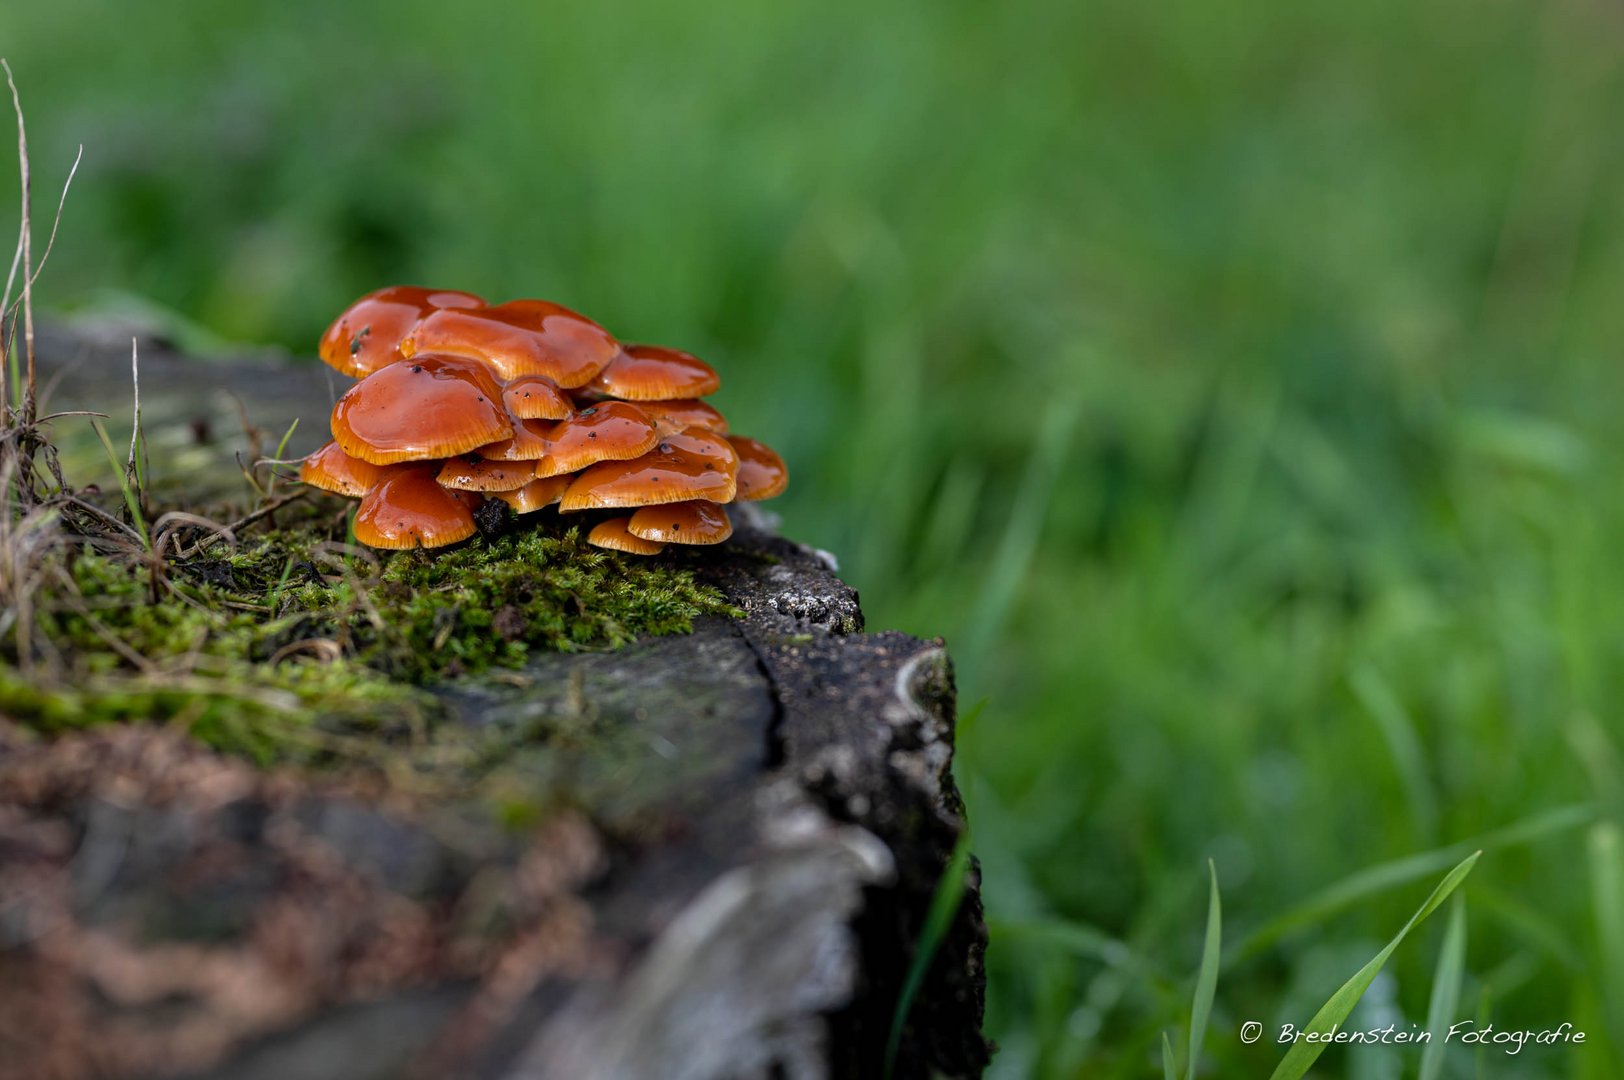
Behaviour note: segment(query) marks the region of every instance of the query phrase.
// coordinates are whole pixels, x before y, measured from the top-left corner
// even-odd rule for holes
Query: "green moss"
[[[450,551],[381,553],[376,560],[339,545],[312,516],[310,521],[255,536],[233,550],[221,543],[160,564],[134,552],[107,554],[69,543],[44,559],[34,594],[30,637],[7,634],[0,646],[0,712],[46,733],[120,720],[174,721],[210,745],[265,761],[365,757],[396,743],[429,745],[437,708],[427,687],[446,678],[524,663],[532,651],[620,646],[641,635],[688,632],[701,614],[736,614],[715,590],[697,584],[691,571],[664,560],[646,560],[600,551],[554,516],[494,539],[477,538]]]

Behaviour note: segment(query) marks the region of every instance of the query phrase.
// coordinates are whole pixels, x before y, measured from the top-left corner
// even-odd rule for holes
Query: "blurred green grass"
[[[1342,879],[1566,806],[1584,807],[1531,840],[1489,851],[1464,890],[1472,917],[1461,1007],[1502,1026],[1589,1025],[1586,1047],[1445,1057],[1442,1076],[1610,1077],[1624,1070],[1624,989],[1616,959],[1624,635],[1619,344],[1624,338],[1624,14],[1599,0],[1245,3],[759,4],[542,6],[157,0],[137,7],[59,0],[0,7],[0,49],[16,68],[29,113],[39,203],[51,203],[78,142],[87,150],[42,292],[55,307],[104,310],[130,296],[157,302],[232,340],[279,342],[305,355],[334,311],[368,287],[409,280],[567,302],[627,337],[690,347],[722,368],[729,417],[784,450],[795,479],[780,508],[789,534],[838,552],[875,625],[949,637],[966,701],[987,700],[959,756],[997,932],[989,959],[997,1076],[1143,1076],[1155,1071],[1162,1030],[1179,1030],[1201,941],[1206,857],[1216,861],[1230,942],[1301,910],[1301,923],[1225,968],[1206,1045],[1208,1075],[1264,1075],[1279,1051],[1234,1039],[1241,1020],[1300,1023],[1400,925],[1428,887],[1420,879],[1325,908],[1298,907]],[[1420,1023],[1426,1013],[1442,923],[1405,943],[1354,1016]],[[1325,1055],[1318,1075],[1414,1075],[1420,1053],[1372,1046]]]

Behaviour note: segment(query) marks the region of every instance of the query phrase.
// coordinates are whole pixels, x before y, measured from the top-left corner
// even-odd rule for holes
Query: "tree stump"
[[[0,1080],[191,1076],[237,1080],[323,1078],[797,1078],[881,1076],[894,1016],[934,893],[965,824],[952,774],[955,685],[943,643],[865,631],[856,592],[839,580],[828,557],[775,535],[758,521],[701,559],[698,572],[747,614],[701,620],[692,634],[646,639],[624,649],[535,656],[523,670],[443,683],[446,723],[551,731],[545,760],[514,762],[514,776],[566,777],[572,800],[536,821],[500,822],[453,799],[423,803],[380,781],[256,767],[212,752],[165,728],[125,724],[43,741],[0,719]],[[235,392],[253,423],[276,436],[300,416],[292,453],[321,442],[332,391],[321,367],[290,370],[270,359],[216,366],[185,359],[148,340],[140,349],[142,414],[159,477],[180,468],[191,491],[228,476],[239,427],[219,391]],[[894,1076],[979,1076],[990,1052],[981,1035],[984,933],[973,862],[970,883],[903,1025]],[[41,370],[65,372],[47,407],[130,414],[129,338],[56,329],[41,334]]]

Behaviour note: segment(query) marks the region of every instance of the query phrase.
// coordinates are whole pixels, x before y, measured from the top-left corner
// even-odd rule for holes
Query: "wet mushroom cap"
[[[737,454],[724,438],[698,428],[661,439],[654,449],[639,458],[625,461],[606,461],[587,468],[577,475],[560,504],[564,512],[601,507],[637,507],[693,500],[723,503],[732,501],[736,494]]]
[[[577,472],[598,462],[628,460],[648,453],[659,442],[659,434],[654,424],[633,404],[609,401],[583,409],[572,417],[554,425],[548,433],[546,451],[536,463],[535,476],[542,477]]]
[[[781,457],[769,447],[755,439],[742,436],[731,436],[727,439],[739,456],[739,465],[737,498],[743,502],[776,497],[786,489],[788,481],[787,469]]]
[[[440,485],[456,490],[489,493],[514,491],[528,484],[533,477],[534,467],[530,461],[512,461],[488,460],[477,454],[459,456],[446,460],[435,478]]]
[[[563,420],[574,414],[575,408],[569,397],[551,379],[541,375],[522,375],[508,381],[503,389],[503,400],[512,415],[520,419]]]
[[[637,402],[637,408],[653,421],[662,436],[677,433],[693,426],[726,435],[729,427],[724,416],[708,403],[695,399],[674,399],[670,400]]]
[[[590,391],[623,400],[646,401],[695,398],[714,393],[720,386],[719,376],[708,364],[689,353],[660,346],[635,345],[627,347],[586,385]]]
[[[403,466],[375,465],[346,454],[336,442],[330,441],[304,459],[300,464],[299,479],[304,483],[323,490],[354,498],[359,497]]]
[[[422,355],[381,368],[355,385],[336,403],[331,420],[332,435],[346,454],[376,464],[448,458],[512,436],[512,424],[501,402],[501,388],[489,371],[478,361],[455,357]]]
[[[399,549],[440,547],[466,539],[477,531],[469,502],[477,500],[445,488],[436,482],[433,466],[404,469],[374,487],[362,498],[354,523],[355,538],[360,542],[375,548]]]
[[[475,358],[489,365],[504,380],[526,375],[544,375],[565,389],[587,385],[620,351],[620,345],[600,325],[564,307],[540,300],[521,300],[476,311],[439,310],[425,317],[401,344],[401,352],[409,357],[422,353],[437,352]]]
[[[517,514],[527,514],[557,503],[573,478],[567,475],[534,479],[516,490],[491,492],[490,497],[506,503]]]
[[[588,533],[588,543],[598,547],[641,555],[652,555],[660,553],[666,547],[663,543],[646,540],[631,533],[627,528],[629,517],[614,517],[599,523]]]
[[[331,324],[321,339],[318,352],[323,361],[346,375],[362,377],[403,358],[399,346],[403,338],[428,314],[439,309],[473,309],[483,307],[485,302],[474,294],[452,290],[441,290],[412,286],[395,286],[374,291],[356,301]]]
[[[544,457],[550,450],[549,432],[555,425],[546,421],[531,421],[512,419],[513,432],[510,437],[478,448],[477,453],[485,459],[515,462],[534,462]]]
[[[629,532],[645,540],[692,545],[708,545],[722,542],[732,535],[733,527],[726,510],[720,504],[704,501],[686,501],[640,508],[631,517],[627,527]]]

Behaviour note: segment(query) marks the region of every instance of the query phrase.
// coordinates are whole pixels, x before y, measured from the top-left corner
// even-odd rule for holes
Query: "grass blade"
[[[1177,1080],[1177,1075],[1173,1049],[1167,1033],[1163,1030],[1162,1037],[1162,1061],[1164,1080]]]
[[[1437,838],[1438,806],[1415,721],[1388,683],[1372,666],[1364,665],[1354,671],[1350,680],[1351,689],[1362,706],[1375,722],[1386,745],[1403,788],[1423,843],[1435,843]]]
[[[1449,897],[1470,872],[1482,853],[1476,852],[1454,867],[1400,931],[1376,956],[1341,986],[1302,1029],[1305,1034],[1329,1033],[1346,1019],[1380,970],[1407,935]],[[1324,1042],[1297,1041],[1291,1048],[1271,1075],[1270,1080],[1300,1080],[1329,1044]]]
[[[1000,940],[1019,941],[1023,939],[1040,941],[1073,954],[1129,973],[1155,992],[1172,999],[1177,988],[1174,977],[1132,946],[1086,923],[1058,918],[1045,918],[1013,921],[988,919],[989,933]]]
[[[1435,973],[1425,1029],[1429,1032],[1444,1031],[1456,1020],[1463,980],[1466,944],[1466,910],[1463,896],[1457,895],[1451,900],[1451,910]],[[1446,1045],[1441,1039],[1427,1043],[1421,1058],[1419,1080],[1437,1080],[1441,1073]]]
[[[131,516],[132,523],[142,538],[144,545],[150,549],[151,543],[142,512],[139,497],[131,482],[131,478],[127,476],[108,435],[100,420],[92,418],[91,423],[105,449],[108,460],[118,478],[118,482],[127,508]]]
[[[1618,825],[1612,822],[1598,822],[1590,831],[1587,847],[1592,903],[1599,955],[1599,969],[1602,973],[1600,993],[1606,1013],[1613,1018],[1624,1016],[1624,837]],[[1609,1037],[1624,1047],[1624,1028],[1615,1020],[1608,1030]]]
[[[1528,843],[1564,831],[1591,825],[1599,812],[1594,804],[1584,803],[1542,811],[1472,839],[1363,869],[1315,894],[1304,903],[1263,925],[1232,948],[1223,964],[1227,968],[1255,956],[1289,934],[1312,925],[1371,896],[1431,875],[1451,866],[1474,851],[1487,851]]]
[[[887,1043],[883,1073],[887,1080],[892,1077],[905,1022],[924,979],[925,974],[956,914],[966,888],[970,854],[970,835],[967,829],[960,836],[927,910],[926,918],[895,1009]]]
[[[1186,1080],[1194,1080],[1198,1062],[1215,995],[1218,975],[1221,962],[1221,904],[1214,862],[1209,859],[1210,893],[1204,948],[1192,1003]]]

